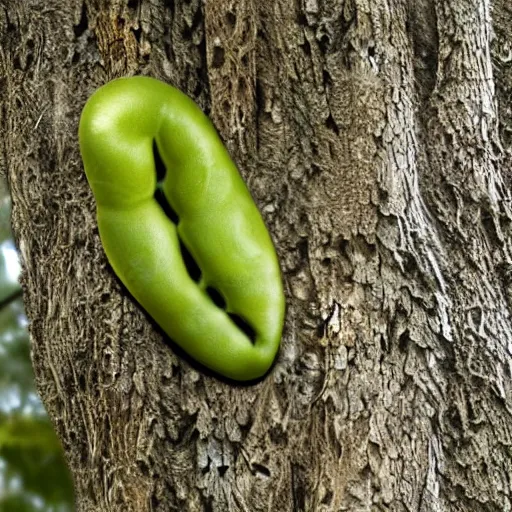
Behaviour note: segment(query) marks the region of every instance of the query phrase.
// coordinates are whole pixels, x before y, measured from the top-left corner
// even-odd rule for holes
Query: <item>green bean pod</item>
[[[191,99],[177,89],[158,80],[146,77],[133,77],[114,80],[97,90],[85,105],[81,117],[79,131],[80,148],[87,178],[96,199],[98,224],[102,244],[111,266],[132,295],[174,341],[201,364],[228,378],[244,381],[260,377],[268,371],[278,351],[284,319],[285,303],[280,270],[274,246],[260,214],[245,184],[210,120]],[[184,245],[199,267],[202,276],[196,281],[187,269],[180,243]],[[155,142],[166,168],[165,178],[158,184],[153,147]],[[178,218],[174,223],[154,195],[158,185]],[[212,299],[211,288],[222,295],[225,306]],[[251,327],[245,329],[241,320]]]

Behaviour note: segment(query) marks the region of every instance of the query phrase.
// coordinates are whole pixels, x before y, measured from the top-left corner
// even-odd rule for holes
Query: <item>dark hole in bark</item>
[[[160,155],[156,141],[157,140],[153,140],[153,154],[155,165],[157,177],[157,182],[161,182],[165,178],[166,172],[166,168],[164,163]]]
[[[150,468],[146,462],[141,460],[138,460],[137,463],[138,468],[142,474],[143,476],[148,477],[151,475],[151,471]]]
[[[74,33],[77,38],[79,37],[87,30],[88,26],[88,22],[85,2],[82,3],[81,16],[78,25],[74,25],[73,27]]]
[[[132,28],[132,31],[136,40],[140,43],[141,40],[142,30],[139,26],[139,28],[135,29]]]
[[[337,135],[341,134],[339,129],[336,122],[331,114],[330,113],[325,122],[325,126],[332,131]]]
[[[238,328],[242,330],[251,341],[253,343],[255,342],[256,334],[254,330],[243,318],[236,314],[232,313],[228,313],[229,316]]]
[[[180,238],[180,247],[183,260],[186,268],[192,280],[196,282],[200,281],[201,275],[201,270],[197,263],[193,257],[183,243]]]
[[[409,343],[409,331],[407,328],[405,331],[400,334],[398,342],[399,348],[402,352],[406,350]]]
[[[219,68],[224,64],[225,58],[225,51],[222,47],[216,46],[215,46],[213,50],[212,66],[215,68]]]
[[[269,469],[265,466],[261,464],[255,463],[252,464],[252,469],[256,472],[261,474],[265,476],[266,477],[270,477],[271,475],[271,473]]]
[[[166,215],[176,226],[179,222],[179,217],[178,215],[169,203],[163,191],[160,187],[157,187],[154,194],[154,197]]]
[[[207,287],[206,290],[207,293],[217,307],[224,309],[226,308],[226,302],[224,298],[218,290],[212,287]]]
[[[322,504],[329,505],[332,503],[333,496],[333,492],[330,490],[328,490],[325,494],[321,502]]]
[[[236,24],[236,15],[232,12],[227,12],[226,15],[226,20],[229,27],[233,28]]]

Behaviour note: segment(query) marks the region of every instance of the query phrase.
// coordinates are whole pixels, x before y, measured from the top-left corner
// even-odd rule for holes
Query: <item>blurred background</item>
[[[30,350],[27,326],[28,322],[24,312],[21,289],[18,281],[20,270],[19,261],[10,226],[10,197],[6,181],[0,176],[0,512],[30,512],[34,511],[57,512],[73,511],[73,497],[72,484],[62,454],[61,447],[36,392],[30,357]]]

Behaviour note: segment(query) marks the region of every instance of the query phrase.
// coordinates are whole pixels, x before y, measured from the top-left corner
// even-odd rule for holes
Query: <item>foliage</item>
[[[0,511],[5,512],[66,512],[72,509],[73,488],[60,445],[53,428],[35,391],[26,318],[21,297],[21,291],[18,281],[19,265],[9,226],[9,202],[6,187],[0,184]]]

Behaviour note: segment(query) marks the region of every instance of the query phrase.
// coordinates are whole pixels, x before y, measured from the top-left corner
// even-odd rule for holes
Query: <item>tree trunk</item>
[[[0,64],[2,159],[13,197],[12,223],[23,261],[23,284],[38,389],[62,441],[75,485],[78,511],[291,511],[511,512],[512,508],[512,227],[512,109],[512,8],[509,0],[270,0],[111,0],[4,0],[0,13]],[[77,127],[81,108],[95,89],[113,77],[148,74],[183,89],[210,115],[241,171],[276,243],[287,292],[287,318],[279,358],[271,373],[257,385],[237,386],[204,374],[175,351],[121,285],[108,264],[98,237],[93,199],[78,154]]]

